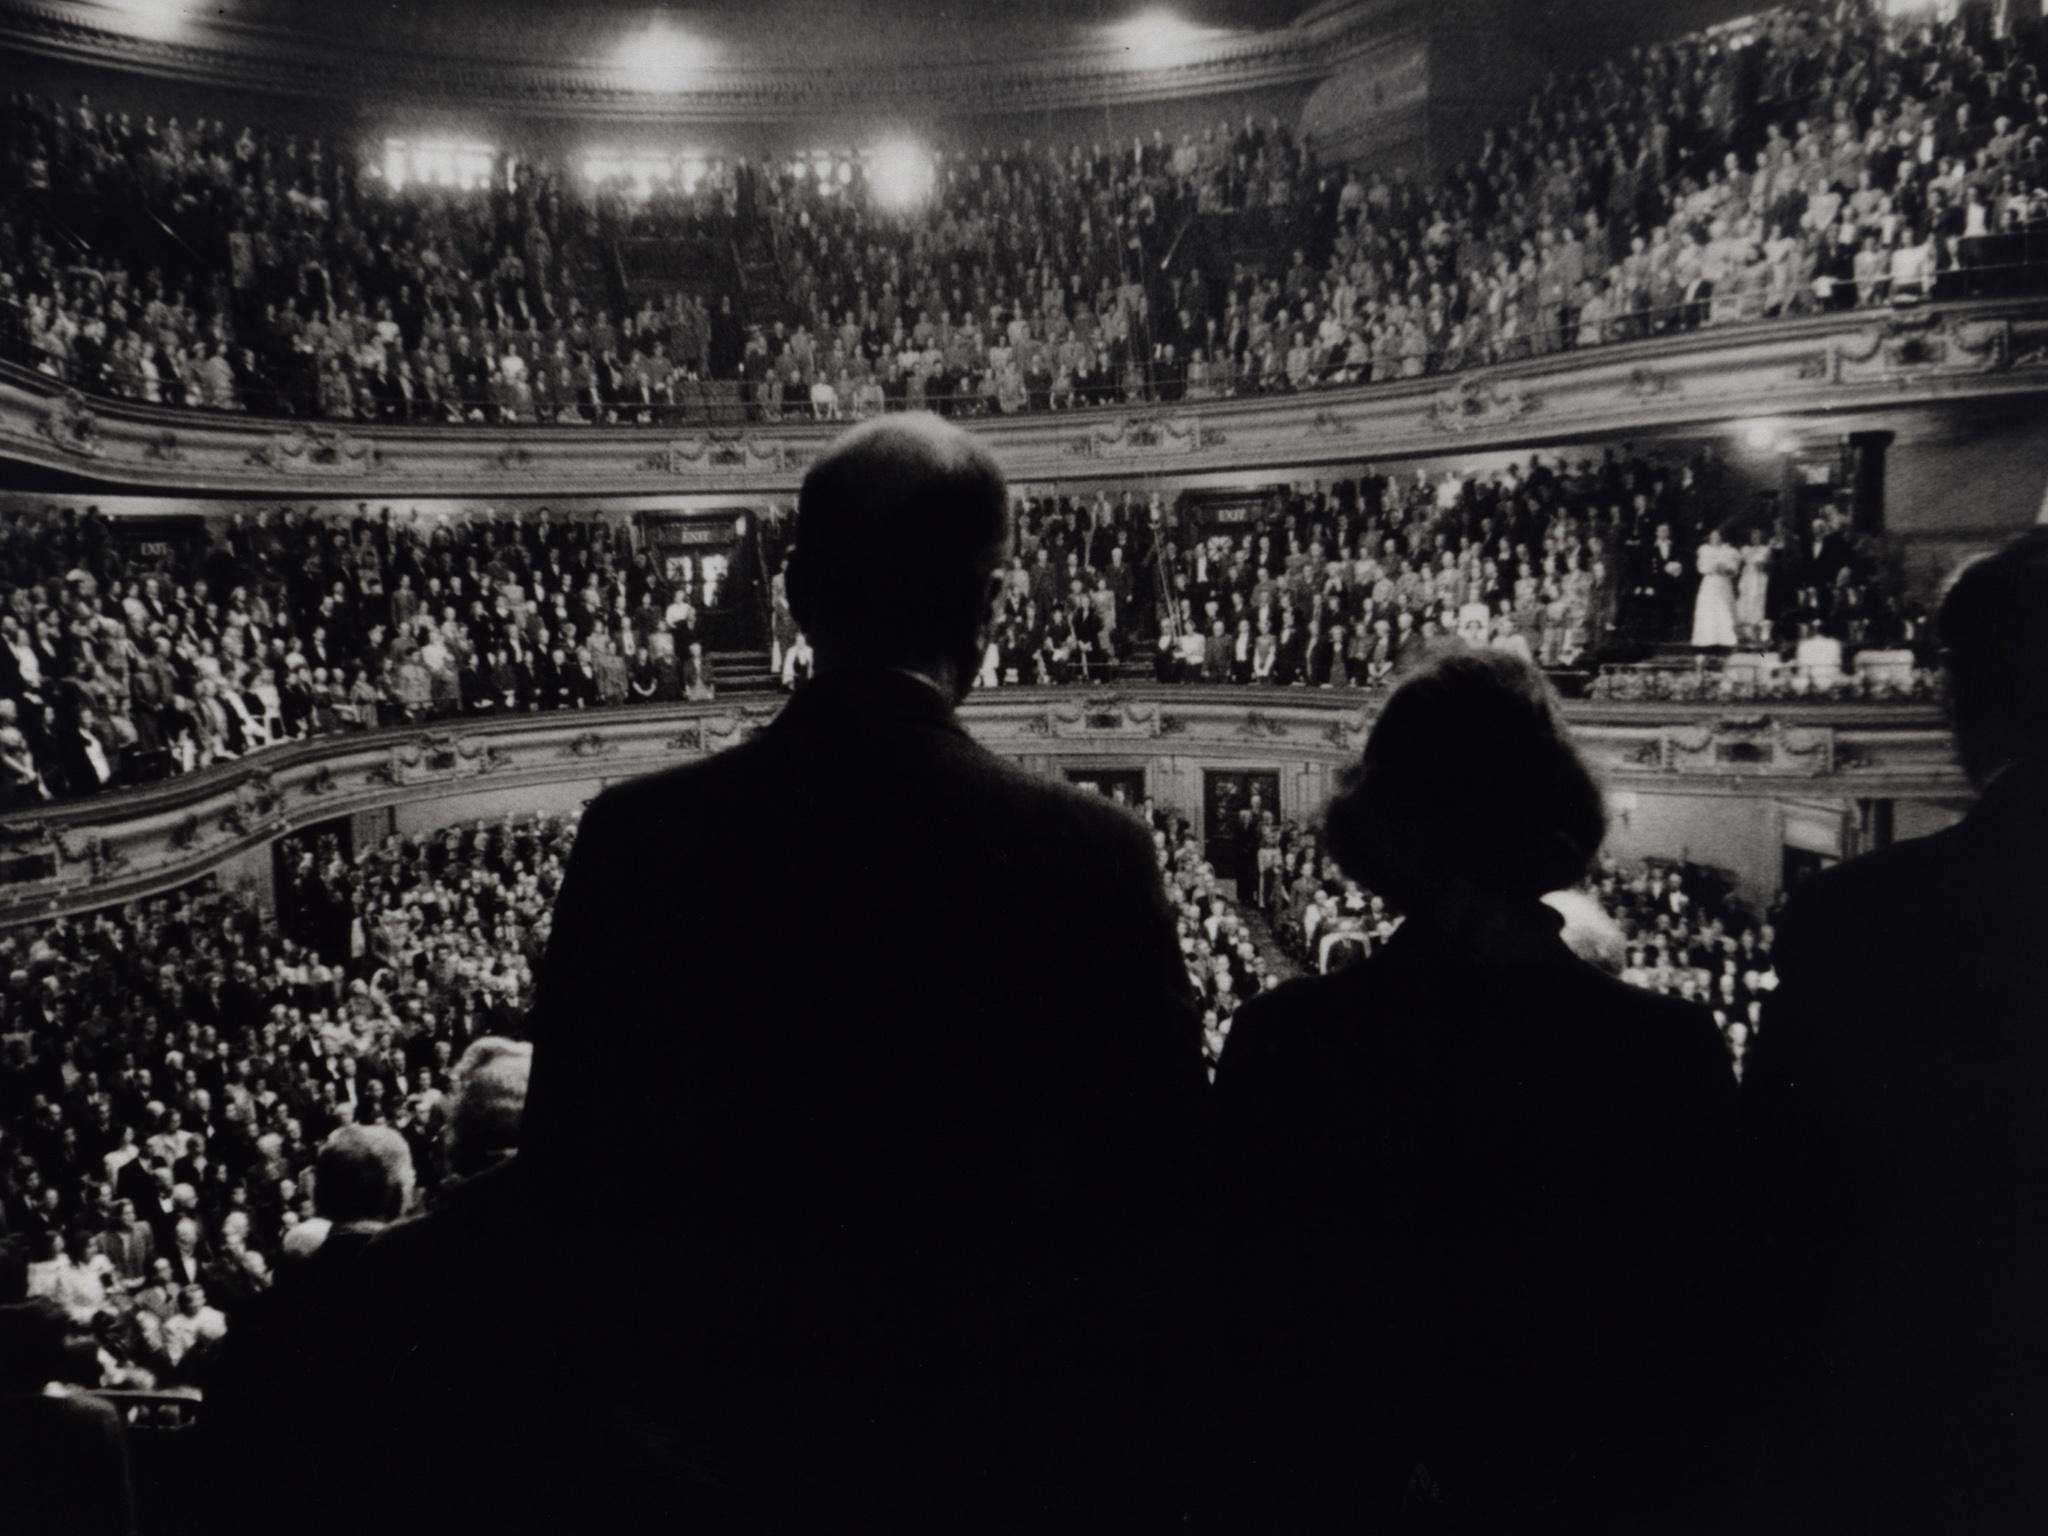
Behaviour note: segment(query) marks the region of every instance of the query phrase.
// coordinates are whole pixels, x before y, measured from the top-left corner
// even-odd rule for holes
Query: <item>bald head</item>
[[[839,438],[807,474],[800,494],[788,580],[791,611],[816,648],[820,671],[859,665],[901,666],[928,672],[943,670],[963,684],[973,674],[979,636],[993,602],[994,578],[1007,549],[1011,531],[1007,486],[993,456],[970,434],[927,413],[912,413],[864,423]]]

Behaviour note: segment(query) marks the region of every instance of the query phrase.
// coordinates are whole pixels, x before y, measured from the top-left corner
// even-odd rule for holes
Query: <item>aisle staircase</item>
[[[753,694],[774,692],[779,686],[779,679],[772,667],[770,652],[765,648],[711,650],[707,652],[715,685],[720,694],[740,693]]]
[[[792,329],[799,317],[796,306],[790,301],[782,271],[766,229],[757,223],[754,228],[736,237],[730,246],[741,311],[749,323],[767,329],[779,321]]]
[[[1263,913],[1257,907],[1236,903],[1233,894],[1233,904],[1269,972],[1274,976],[1283,980],[1298,977],[1305,972],[1277,941]]]

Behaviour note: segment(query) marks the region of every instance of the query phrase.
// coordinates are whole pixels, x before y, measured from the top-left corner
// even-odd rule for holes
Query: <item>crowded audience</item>
[[[1156,495],[1143,509],[1103,497],[1024,497],[1018,509],[1019,547],[1004,585],[980,680],[983,686],[1097,681],[1116,663],[1147,659],[1158,682],[1385,688],[1405,657],[1444,637],[1514,651],[1552,673],[1590,673],[1605,663],[1682,647],[1712,657],[1717,681],[1740,644],[1750,666],[1735,672],[1755,697],[1769,689],[1878,696],[1924,696],[1924,622],[1877,538],[1852,534],[1840,505],[1821,506],[1804,529],[1775,513],[1730,517],[1730,477],[1713,452],[1659,459],[1624,446],[1591,458],[1537,456],[1490,473],[1435,476],[1379,472],[1276,491],[1230,532],[1203,531],[1197,510],[1172,518]],[[1700,571],[1701,552],[1739,548],[1722,531],[1739,528],[1742,582]],[[1728,633],[1702,634],[1698,610],[1727,586]],[[1652,696],[1630,671],[1597,684],[1613,697]],[[1891,657],[1876,672],[1848,665],[1863,650]],[[1694,697],[1737,696],[1695,681]]]
[[[422,1202],[514,1149],[528,1047],[518,1042],[575,827],[565,819],[460,824],[346,853],[331,832],[283,840],[274,920],[245,891],[200,889],[0,934],[0,1241],[16,1293],[51,1299],[92,1339],[93,1387],[202,1387],[237,1312],[336,1229],[380,1218],[384,1171],[399,1168]],[[1149,802],[1129,808],[1150,825],[1213,1066],[1237,1005],[1292,974],[1205,858],[1189,819]]]
[[[384,1197],[362,1192],[366,1166],[398,1168],[428,1203],[447,1182],[472,1176],[513,1147],[529,1049],[518,1042],[574,825],[550,818],[461,825],[346,853],[331,834],[285,839],[274,922],[246,891],[197,889],[0,934],[0,1238],[9,1297],[45,1297],[63,1309],[78,1335],[73,1352],[85,1386],[203,1388],[238,1315],[336,1230],[369,1221]]]
[[[86,793],[240,758],[273,743],[328,731],[417,722],[459,713],[476,716],[710,699],[717,685],[697,625],[731,575],[723,556],[658,561],[605,519],[495,518],[438,523],[358,504],[351,515],[287,508],[210,524],[190,543],[143,555],[94,510],[14,517],[0,529],[0,807]]]
[[[1774,514],[1729,517],[1729,476],[1711,451],[1656,457],[1622,445],[1588,457],[1538,455],[1480,474],[1366,473],[1273,490],[1225,531],[1156,489],[1020,493],[1015,544],[977,680],[981,688],[1102,684],[1122,677],[1214,685],[1384,689],[1405,657],[1445,636],[1514,651],[1559,676],[1588,676],[1594,696],[1622,699],[1927,698],[1924,623],[1879,538],[1853,534],[1839,505],[1821,506],[1806,529]],[[143,545],[93,509],[17,514],[0,531],[0,809],[133,784],[237,759],[280,740],[435,719],[711,700],[719,685],[699,624],[743,575],[719,555],[660,558],[607,518],[489,515],[440,521],[360,503],[351,509],[282,507],[205,523],[188,539]],[[809,645],[791,618],[780,572],[782,519],[771,511],[747,560],[777,567],[767,584],[769,671],[789,690],[810,675]],[[1713,664],[1613,665],[1676,648]],[[1741,560],[1740,578],[1700,573],[1717,549]],[[1727,607],[1725,631],[1701,635],[1701,608]]]
[[[497,158],[466,188],[391,175],[310,134],[11,95],[0,128],[0,319],[7,354],[71,385],[136,401],[344,421],[635,423],[854,418],[920,406],[970,416],[1269,393],[1405,379],[1598,344],[1837,309],[2010,292],[2039,284],[2048,198],[2039,61],[2009,39],[1973,48],[1964,29],[1865,0],[1786,5],[1548,81],[1486,134],[1474,156],[1433,177],[1332,165],[1277,118],[1103,143],[938,154],[923,204],[900,210],[857,156],[757,164],[715,156],[659,183],[618,168]],[[695,253],[696,284],[612,283],[605,271],[633,241]],[[765,293],[717,256],[758,252]]]

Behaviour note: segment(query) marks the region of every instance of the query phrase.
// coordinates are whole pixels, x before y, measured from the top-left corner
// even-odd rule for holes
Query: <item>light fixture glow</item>
[[[1752,421],[1743,428],[1744,441],[1752,449],[1759,452],[1771,452],[1780,446],[1781,440],[1780,433],[1774,425],[1767,421]]]
[[[904,140],[878,146],[867,158],[866,171],[870,192],[879,207],[894,210],[908,209],[930,196],[935,178],[933,163],[928,153],[918,145]]]
[[[104,6],[118,15],[117,29],[133,36],[157,40],[166,40],[178,35],[200,10],[214,8],[204,5],[203,0],[101,0]]]
[[[1203,43],[1218,35],[1214,30],[1198,26],[1165,10],[1150,10],[1108,29],[1111,44],[1135,67],[1149,69],[1167,68],[1187,61]]]
[[[381,162],[381,177],[395,192],[416,184],[476,191],[498,180],[498,156],[490,146],[473,142],[432,140],[418,141],[390,138],[385,140]]]
[[[658,20],[622,41],[613,58],[621,82],[629,89],[651,93],[679,91],[689,87],[708,60],[708,51],[701,41]]]

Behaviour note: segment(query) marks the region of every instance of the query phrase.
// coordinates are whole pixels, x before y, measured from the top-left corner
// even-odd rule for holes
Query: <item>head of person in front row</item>
[[[1458,646],[1429,652],[1390,695],[1368,739],[1362,758],[1347,774],[1327,813],[1328,846],[1347,875],[1421,922],[1452,937],[1482,935],[1488,923],[1511,911],[1532,915],[1544,894],[1576,886],[1598,853],[1607,828],[1603,795],[1568,734],[1554,695],[1537,669],[1513,653]]]
[[[923,676],[954,701],[964,698],[976,674],[1011,537],[1009,494],[1002,472],[987,449],[967,432],[927,413],[910,413],[865,423],[840,437],[808,471],[800,493],[786,583],[792,615],[815,649],[817,676],[863,668],[897,669]]]
[[[2039,768],[2048,762],[2048,528],[2036,528],[1996,552],[1964,566],[1946,590],[1936,625],[1944,658],[1949,712],[1963,766],[1979,790],[2016,765]]]
[[[532,1043],[485,1035],[470,1043],[454,1070],[452,1101],[446,1135],[450,1171],[458,1177],[471,1177],[515,1156],[533,1056]]]
[[[415,1172],[410,1147],[400,1133],[388,1127],[345,1125],[331,1133],[317,1155],[315,1166],[315,1205],[317,1214],[337,1228],[378,1226],[399,1219],[410,1205],[415,1188]]]

